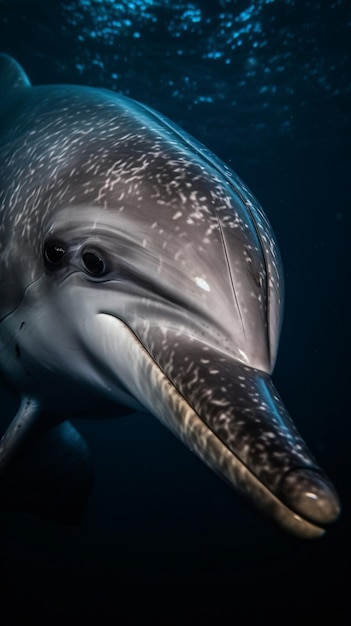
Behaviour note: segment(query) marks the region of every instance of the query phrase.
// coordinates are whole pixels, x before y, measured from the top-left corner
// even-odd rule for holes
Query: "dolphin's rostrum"
[[[1,54],[0,153],[0,370],[23,400],[17,414],[1,441],[0,469],[11,471],[11,462],[35,436],[37,425],[104,412],[113,415],[118,405],[147,409],[169,427],[183,442],[237,490],[286,529],[300,537],[316,537],[339,515],[339,502],[334,490],[300,437],[270,379],[275,360],[281,321],[283,281],[280,257],[272,230],[256,199],[238,177],[204,147],[152,109],[109,91],[79,86],[32,86],[22,68],[12,58]]]

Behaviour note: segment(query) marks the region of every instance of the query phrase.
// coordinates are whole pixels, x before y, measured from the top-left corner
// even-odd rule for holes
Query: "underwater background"
[[[349,597],[350,551],[351,410],[350,405],[350,277],[351,5],[348,1],[211,0],[187,1],[119,0],[0,0],[0,49],[18,59],[34,83],[79,83],[111,88],[150,105],[181,125],[233,168],[257,195],[276,233],[284,263],[286,287],[285,315],[279,352],[273,380],[299,430],[338,490],[343,506],[342,517],[321,539],[309,543],[290,538],[250,508],[150,415],[134,413],[119,420],[80,421],[75,424],[88,443],[94,457],[95,483],[81,526],[74,527],[25,513],[0,513],[0,621],[1,625],[82,623],[85,619],[104,624],[159,624],[165,625],[315,623],[329,618],[335,626],[351,623],[351,605]],[[0,390],[0,421],[5,424],[17,408],[6,390]]]

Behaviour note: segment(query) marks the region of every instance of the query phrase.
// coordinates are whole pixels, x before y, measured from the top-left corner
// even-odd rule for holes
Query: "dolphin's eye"
[[[44,257],[50,266],[58,266],[62,260],[66,252],[65,246],[59,242],[51,242],[46,242],[44,249]]]
[[[106,268],[103,260],[99,254],[95,252],[89,251],[85,251],[82,256],[83,262],[86,269],[89,273],[95,276],[100,276],[105,273]]]

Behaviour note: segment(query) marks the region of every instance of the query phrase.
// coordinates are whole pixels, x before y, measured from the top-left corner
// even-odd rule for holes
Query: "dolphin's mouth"
[[[111,313],[98,313],[97,320],[104,353],[112,368],[117,367],[123,383],[134,397],[163,423],[208,465],[237,491],[286,530],[301,538],[318,537],[324,533],[324,527],[336,519],[341,511],[338,498],[332,485],[320,469],[297,431],[267,374],[236,362],[232,357],[188,336],[184,338],[175,331],[149,327],[144,336],[139,336],[123,321]]]

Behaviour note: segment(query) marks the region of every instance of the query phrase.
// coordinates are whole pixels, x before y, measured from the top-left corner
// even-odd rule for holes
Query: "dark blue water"
[[[74,624],[89,618],[101,624],[155,624],[296,623],[318,623],[322,617],[338,625],[349,623],[350,610],[346,580],[350,570],[350,365],[350,180],[351,116],[350,44],[351,7],[348,1],[325,2],[224,0],[184,2],[66,0],[61,2],[0,0],[0,49],[14,56],[26,69],[33,83],[74,82],[113,88],[155,107],[188,130],[232,166],[261,201],[277,235],[283,257],[286,282],[286,312],[274,381],[297,425],[339,491],[344,509],[340,521],[319,541],[305,544],[287,537],[254,512],[149,415],[131,415],[122,420],[77,423],[93,452],[96,470],[95,484],[82,525],[76,528],[21,513],[0,514],[0,565],[1,623],[7,626],[34,620],[36,624]],[[14,407],[3,390],[0,419],[7,421]]]

